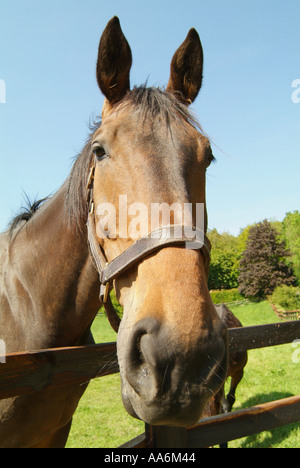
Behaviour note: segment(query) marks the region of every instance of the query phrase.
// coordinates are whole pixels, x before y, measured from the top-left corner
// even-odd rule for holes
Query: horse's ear
[[[105,29],[100,40],[96,71],[98,84],[102,92],[111,104],[112,105],[118,102],[123,98],[125,94],[130,88],[129,74],[132,63],[132,56],[130,47],[121,29],[119,19],[115,17],[110,20]]]
[[[187,104],[189,104],[194,101],[198,94],[202,83],[203,61],[203,51],[199,35],[195,29],[191,29],[188,34],[185,40],[175,53],[171,63],[171,73],[167,88],[167,91],[177,94],[179,99]]]

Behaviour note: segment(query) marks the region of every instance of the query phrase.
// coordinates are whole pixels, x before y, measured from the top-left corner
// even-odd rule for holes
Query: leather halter
[[[87,200],[89,207],[89,211],[87,223],[88,239],[89,248],[96,268],[99,274],[100,285],[100,299],[103,304],[112,328],[117,332],[120,324],[120,319],[112,304],[109,293],[113,280],[122,274],[134,265],[138,264],[146,257],[162,248],[173,246],[184,246],[187,242],[192,243],[192,250],[200,249],[204,255],[205,267],[208,276],[208,271],[210,259],[211,244],[205,233],[199,229],[191,226],[185,226],[193,229],[197,239],[186,238],[184,235],[176,236],[177,231],[184,231],[185,225],[172,225],[164,226],[139,239],[130,246],[122,253],[109,263],[97,239],[94,210],[93,183],[94,179],[95,163],[90,170],[87,186]],[[204,240],[199,240],[199,237]]]

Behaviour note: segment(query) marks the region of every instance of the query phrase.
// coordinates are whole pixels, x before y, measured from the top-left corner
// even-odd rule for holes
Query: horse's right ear
[[[171,64],[171,69],[170,78],[167,87],[167,91],[173,93],[182,101],[187,104],[190,104],[194,101],[198,94],[202,84],[203,62],[203,50],[199,36],[196,30],[193,27],[189,32],[185,40],[177,50],[174,55]]]
[[[98,84],[102,92],[109,102],[112,105],[120,101],[130,88],[130,79],[129,81],[130,70],[132,63],[132,56],[130,47],[121,29],[119,19],[115,17],[110,20],[105,29],[100,40],[96,71]]]

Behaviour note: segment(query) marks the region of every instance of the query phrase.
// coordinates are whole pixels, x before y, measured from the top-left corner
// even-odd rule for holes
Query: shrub
[[[300,309],[300,288],[286,285],[281,286],[277,287],[271,296],[268,296],[269,301],[276,306],[276,307],[285,311],[298,310]]]
[[[226,302],[231,302],[235,301],[244,300],[244,297],[239,293],[237,288],[233,289],[227,290],[222,290],[210,291],[210,293],[212,300],[214,304],[218,304]]]

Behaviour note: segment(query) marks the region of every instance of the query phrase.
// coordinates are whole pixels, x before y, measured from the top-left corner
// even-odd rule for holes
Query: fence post
[[[147,444],[147,447],[156,448],[188,448],[188,436],[186,428],[173,427],[165,426],[154,426],[145,424],[145,428]]]

